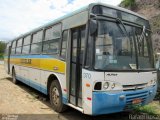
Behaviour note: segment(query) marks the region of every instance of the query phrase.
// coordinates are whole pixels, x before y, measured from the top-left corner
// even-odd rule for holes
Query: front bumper
[[[113,113],[124,111],[128,110],[132,104],[132,101],[137,98],[141,98],[142,100],[141,105],[145,105],[151,102],[154,98],[156,94],[157,88],[157,86],[151,86],[153,87],[149,87],[142,90],[128,91],[117,92],[113,93],[109,92],[93,92],[92,109],[92,115],[97,115]]]

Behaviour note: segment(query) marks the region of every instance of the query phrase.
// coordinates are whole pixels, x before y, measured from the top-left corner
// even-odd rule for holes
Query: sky
[[[27,32],[30,31],[35,28],[43,25],[51,21],[64,15],[80,8],[90,3],[97,2],[105,3],[111,5],[117,6],[122,0],[0,0],[0,41],[8,41],[13,39],[18,36]]]

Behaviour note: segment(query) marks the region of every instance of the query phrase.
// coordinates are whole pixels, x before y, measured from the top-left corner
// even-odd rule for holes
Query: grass
[[[157,101],[153,101],[153,102],[147,105],[143,106],[139,107],[141,106],[138,106],[134,108],[135,112],[140,113],[147,113],[147,114],[155,116],[160,115],[160,103]]]

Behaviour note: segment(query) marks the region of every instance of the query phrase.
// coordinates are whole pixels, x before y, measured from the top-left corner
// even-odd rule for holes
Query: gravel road
[[[128,120],[131,113],[127,112],[113,114],[100,116],[91,116],[85,115],[71,108],[70,108],[64,113],[59,114],[59,113],[54,112],[50,106],[49,102],[48,97],[29,87],[22,83],[20,83],[17,85],[13,84],[12,81],[11,77],[7,75],[4,69],[4,65],[0,65],[0,120],[10,120],[7,118],[11,118],[13,120],[85,120]]]

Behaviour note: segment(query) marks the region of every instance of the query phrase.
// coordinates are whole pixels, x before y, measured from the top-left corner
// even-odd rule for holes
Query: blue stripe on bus
[[[142,102],[142,105],[145,105],[151,102],[154,98],[156,94],[157,88],[157,86],[152,87],[151,85],[151,87],[141,90],[133,91],[129,91],[123,92],[125,91],[115,93],[103,92],[93,92],[93,98],[94,98],[92,102],[92,114],[95,115],[107,114],[119,112],[124,111],[126,106],[127,106],[127,100],[127,99],[132,100],[135,98],[141,98],[142,95],[143,97],[145,92],[146,96],[145,97],[145,101]],[[124,99],[120,99],[121,94],[122,95],[126,97]],[[132,106],[132,101],[129,101],[128,104],[129,102]],[[134,97],[138,94],[140,97]]]
[[[20,81],[26,84],[39,91],[47,95],[47,87],[43,86],[40,84],[33,81],[34,80],[27,79],[18,75],[16,75],[16,78]]]
[[[14,55],[12,56],[11,54],[10,58],[57,58],[57,56],[55,55]],[[7,56],[4,57],[7,58]]]
[[[47,92],[47,87],[43,86],[40,84],[33,81],[34,80],[27,79],[18,75],[16,75],[17,80],[21,81],[22,82],[35,89],[45,94],[45,95],[49,94]],[[68,96],[63,94],[62,97],[62,102],[65,104],[67,104],[68,100],[67,97]]]
[[[10,58],[58,58],[58,56],[56,55],[44,55],[40,54],[42,55],[11,55]],[[4,58],[8,58],[8,56],[4,56]]]

